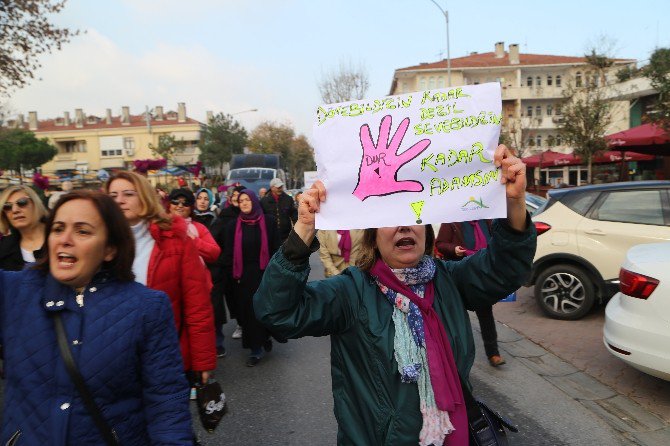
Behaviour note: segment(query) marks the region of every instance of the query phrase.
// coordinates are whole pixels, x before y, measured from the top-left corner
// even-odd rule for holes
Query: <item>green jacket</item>
[[[294,264],[284,256],[284,246],[273,257],[265,272],[262,282],[254,298],[256,317],[275,333],[290,338],[331,335],[331,368],[335,415],[338,422],[338,445],[417,445],[422,423],[417,385],[402,383],[394,356],[394,326],[392,320],[393,307],[381,293],[371,276],[355,267],[348,268],[340,275],[323,280],[307,283],[309,268],[306,258],[301,264]],[[497,221],[491,227],[492,240],[488,248],[458,262],[436,260],[435,293],[434,307],[446,328],[460,376],[467,379],[474,360],[475,347],[467,310],[473,310],[479,305],[491,305],[520,287],[529,274],[536,244],[535,228],[528,219],[528,229],[522,233],[514,231]]]

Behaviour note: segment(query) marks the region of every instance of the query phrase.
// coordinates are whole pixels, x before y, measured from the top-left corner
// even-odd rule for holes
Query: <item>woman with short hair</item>
[[[13,185],[4,190],[0,196],[0,269],[17,271],[23,269],[27,263],[33,263],[44,255],[45,231],[45,223],[48,213],[42,201],[32,188],[22,185]]]
[[[401,226],[365,230],[359,264],[331,278],[307,283],[310,253],[319,248],[315,238],[315,214],[326,199],[326,190],[321,182],[316,182],[302,197],[298,220],[286,242],[270,262],[254,300],[256,316],[270,330],[288,338],[330,335],[332,381],[335,411],[339,429],[337,443],[341,445],[469,445],[469,430],[463,388],[470,388],[468,377],[474,358],[474,341],[467,311],[504,297],[524,283],[530,270],[536,244],[534,228],[525,209],[525,165],[502,145],[495,151],[494,162],[501,168],[507,196],[507,218],[492,224],[492,240],[488,247],[459,262],[447,262],[432,258],[433,231],[431,225]]]

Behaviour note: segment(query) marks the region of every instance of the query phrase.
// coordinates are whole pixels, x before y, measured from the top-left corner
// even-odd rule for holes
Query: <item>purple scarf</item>
[[[261,238],[260,261],[260,269],[265,270],[269,262],[269,252],[267,230],[264,215],[259,200],[253,191],[246,189],[240,193],[240,197],[245,194],[252,200],[252,210],[247,214],[240,212],[236,223],[234,240],[233,263],[233,278],[237,280],[241,278],[243,273],[243,237],[242,224],[249,225],[259,225]]]
[[[449,412],[450,418],[455,430],[445,440],[445,445],[467,445],[469,436],[467,414],[458,373],[450,343],[443,325],[433,307],[434,295],[434,285],[432,280],[426,284],[423,299],[415,293],[406,284],[400,281],[383,260],[378,259],[370,271],[371,275],[376,277],[378,281],[387,287],[405,296],[420,309],[424,325],[427,358],[432,387],[437,407],[441,410]]]
[[[479,219],[474,221],[463,222],[465,223],[469,223],[473,228],[475,239],[475,245],[473,249],[466,249],[466,256],[469,256],[484,248],[488,245],[486,237],[481,228],[479,223]]]
[[[338,245],[340,252],[341,256],[344,258],[345,262],[350,263],[350,257],[352,245],[351,236],[349,230],[337,230],[337,233],[341,235]]]

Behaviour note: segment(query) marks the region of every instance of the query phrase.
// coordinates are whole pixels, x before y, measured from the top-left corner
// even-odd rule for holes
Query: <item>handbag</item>
[[[470,436],[470,444],[478,446],[508,446],[509,444],[505,428],[515,433],[518,432],[518,428],[508,419],[489,407],[484,401],[475,398],[467,387],[461,378],[461,385],[463,392],[468,417],[468,421]]]
[[[60,313],[58,312],[51,312],[49,313],[53,320],[56,333],[59,350],[70,378],[81,396],[84,405],[91,416],[105,443],[110,446],[119,446],[120,444],[117,434],[107,423],[104,418],[101,411],[95,402],[91,393],[78,369],[71,352]]]
[[[210,433],[214,431],[220,422],[222,418],[227,412],[227,404],[226,397],[219,383],[215,381],[210,381],[205,384],[196,384],[196,401],[201,422],[204,428]]]

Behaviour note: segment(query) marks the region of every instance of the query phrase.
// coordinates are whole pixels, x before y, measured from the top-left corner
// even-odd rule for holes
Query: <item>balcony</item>
[[[563,98],[563,93],[564,89],[561,87],[550,86],[528,87],[522,86],[524,87],[502,87],[502,100],[508,100],[519,99],[523,100],[536,99],[550,99]]]
[[[521,117],[521,123],[522,127],[528,129],[556,129],[562,117],[560,116],[545,116],[541,117]]]

